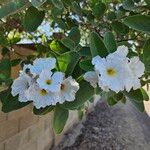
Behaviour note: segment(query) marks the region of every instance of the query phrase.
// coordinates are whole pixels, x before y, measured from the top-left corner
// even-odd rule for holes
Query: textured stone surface
[[[64,139],[59,146],[54,148],[56,150],[149,150],[150,148],[150,120],[149,116],[145,113],[141,113],[135,109],[132,104],[128,102],[127,105],[119,104],[115,106],[111,107],[110,107],[104,103],[98,103],[94,110],[88,114],[86,119],[81,125],[80,131],[79,129],[79,125],[78,125],[75,130],[75,126],[74,129],[69,131],[66,135]]]

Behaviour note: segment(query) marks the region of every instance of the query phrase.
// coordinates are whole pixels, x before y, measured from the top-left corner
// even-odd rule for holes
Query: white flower
[[[76,93],[79,89],[79,85],[71,76],[63,80],[62,85],[61,83],[61,88],[59,94],[60,98],[59,103],[62,103],[66,101],[74,101],[75,99],[75,95]]]
[[[92,64],[95,65],[95,70],[98,71],[99,75],[100,75],[99,80],[99,86],[103,88],[104,87],[108,88],[116,92],[123,91],[125,87],[125,82],[127,81],[128,83],[131,82],[130,74],[131,74],[130,70],[128,66],[127,61],[126,59],[122,59],[116,54],[112,55],[112,53],[110,57],[109,54],[106,58],[102,58],[99,56],[94,57],[92,60]]]
[[[136,57],[131,58],[129,63],[129,67],[130,67],[134,75],[138,77],[138,78],[142,76],[144,73],[145,68],[144,64],[140,61],[139,57],[134,56]]]
[[[26,94],[25,92],[27,98],[33,101],[33,104],[37,109],[47,107],[45,106],[55,105],[57,105],[55,104],[59,101],[59,97],[56,93],[48,92],[45,90],[41,88],[36,84],[32,84],[34,85],[31,85],[27,91],[26,90]]]
[[[97,87],[98,79],[98,74],[94,71],[90,71],[86,72],[83,76],[86,81],[90,82],[91,86],[93,86],[95,89]]]
[[[119,46],[121,47],[118,47],[117,51],[108,55],[106,58],[102,58],[99,56],[97,56],[92,59],[92,63],[95,67],[95,71],[99,73],[98,79],[98,83],[100,87],[104,90],[108,90],[110,89],[116,92],[122,91],[125,90],[129,92],[133,87],[134,91],[135,89],[140,88],[141,84],[140,83],[140,79],[139,79],[144,73],[145,68],[143,63],[140,61],[138,57],[134,57],[130,59],[127,56],[128,52],[128,48],[124,46]]]
[[[139,79],[144,73],[145,68],[144,64],[140,61],[139,57],[134,57],[132,58],[131,58],[129,62],[129,66],[133,74],[133,89],[135,90],[141,87],[140,79]]]
[[[14,96],[19,95],[18,100],[21,102],[25,102],[29,101],[29,98],[28,100],[26,96],[25,95],[26,90],[27,91],[29,87],[31,82],[31,78],[28,76],[20,76],[19,78],[15,79],[11,87],[12,89],[11,94]]]
[[[51,92],[58,92],[60,89],[62,81],[63,81],[64,75],[62,72],[55,72],[53,75],[52,72],[49,70],[43,70],[39,76],[38,80],[37,78],[37,83],[38,83],[40,88],[44,89]]]
[[[30,66],[30,72],[33,74],[39,75],[42,71],[42,70],[49,69],[47,70],[51,70],[55,67],[56,61],[56,59],[54,58],[39,58],[35,59],[32,66]]]
[[[126,57],[128,53],[128,47],[127,47],[123,45],[122,46],[118,46],[117,51],[112,54],[116,54],[118,56],[122,57]]]

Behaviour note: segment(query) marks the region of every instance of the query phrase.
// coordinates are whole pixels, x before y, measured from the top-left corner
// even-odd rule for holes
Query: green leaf
[[[80,109],[78,111],[78,116],[79,120],[83,120],[82,119],[84,115],[84,111]]]
[[[53,5],[57,8],[59,9],[63,9],[64,7],[62,2],[60,1],[62,0],[52,0]]]
[[[141,91],[143,96],[143,100],[148,101],[149,101],[149,97],[148,93],[144,90],[146,89],[141,88]]]
[[[5,75],[5,77],[9,78],[11,75],[11,63],[10,59],[2,59],[0,62],[0,73],[4,75]]]
[[[65,4],[63,5],[70,6],[72,5],[72,0],[63,0],[61,1]]]
[[[62,0],[62,2],[63,2],[65,6],[71,6],[72,4],[71,0]]]
[[[65,37],[67,38],[64,38],[61,40],[62,44],[68,48],[73,51],[75,47],[75,45],[74,41],[69,38]]]
[[[59,27],[60,28],[65,30],[66,29],[68,29],[68,27],[64,20],[60,18],[55,18],[57,17],[53,18],[56,24],[57,23]]]
[[[60,70],[60,71],[65,72],[68,77],[69,74],[70,76],[73,71],[75,67],[78,62],[80,57],[78,53],[71,51],[69,52],[67,52],[59,56],[57,57],[59,58],[57,58]]]
[[[123,20],[123,22],[124,24],[136,30],[150,33],[150,16],[146,15],[135,15],[127,17]]]
[[[114,21],[114,23],[113,21],[111,25],[113,29],[116,33],[124,35],[128,33],[129,31],[129,30],[128,26],[127,26],[120,22],[116,21]]]
[[[33,113],[36,115],[44,115],[50,112],[54,109],[54,106],[47,106],[47,107],[39,109],[38,110],[35,106],[33,109]]]
[[[72,76],[74,79],[78,79],[78,81],[83,79],[82,74],[83,76],[83,70],[80,68],[79,63],[79,62],[78,62],[74,69],[73,73],[72,71]]]
[[[64,128],[65,125],[69,115],[69,111],[58,106],[55,107],[53,122],[53,127],[55,131],[56,134],[60,134]]]
[[[51,14],[54,16],[58,16],[62,14],[64,10],[62,7],[62,9],[56,8],[58,7],[53,7],[51,11]]]
[[[81,66],[79,67],[85,71],[92,71],[94,67],[91,62],[93,60],[89,59],[91,60],[87,59],[89,60],[84,60],[80,61],[79,65]]]
[[[0,6],[0,19],[4,17],[8,16],[19,11],[19,10],[23,10],[21,9],[26,6],[28,3],[29,5],[29,1],[27,0],[18,0],[10,2],[5,5],[4,4],[1,8]]]
[[[73,42],[74,40],[75,45],[78,45],[80,41],[81,35],[80,36],[80,32],[78,28],[79,27],[73,27],[68,35],[68,39],[69,37]]]
[[[72,10],[78,15],[82,15],[82,10],[80,6],[81,5],[76,4],[78,3],[74,1],[72,4]]]
[[[134,10],[136,8],[134,4],[134,1],[132,0],[124,0],[123,3],[123,8],[127,10]]]
[[[90,47],[82,47],[78,52],[80,56],[92,57],[91,56],[91,54]]]
[[[117,103],[117,99],[116,101],[113,97],[108,97],[107,101],[110,106],[112,106],[116,104]]]
[[[40,6],[48,0],[31,0],[32,5],[35,7],[39,7]]]
[[[126,92],[124,93],[127,98],[134,104],[139,111],[143,112],[145,110],[143,100],[143,95],[141,90],[139,89],[137,90],[132,90],[128,93]]]
[[[24,107],[30,103],[31,102],[19,102],[18,100],[18,96],[13,97],[11,94],[11,90],[9,88],[8,90],[0,92],[0,97],[2,104],[2,111],[6,113],[19,109],[23,107]]]
[[[108,11],[107,18],[107,19],[111,21],[115,19],[116,19],[116,15],[115,12],[111,11],[109,13]]]
[[[11,61],[11,66],[15,66],[19,64],[21,64],[19,63],[23,60],[21,59],[14,59],[12,60]]]
[[[148,5],[150,6],[150,0],[144,0],[147,4]]]
[[[101,2],[98,3],[94,5],[96,6],[92,7],[93,15],[98,18],[102,17],[104,15],[106,8],[105,4]]]
[[[36,8],[32,6],[26,11],[25,17],[23,23],[23,25],[25,29],[26,30],[30,32],[34,32],[36,29],[37,31],[37,29],[42,22],[45,16],[45,12],[44,11],[40,11]]]
[[[148,72],[150,72],[150,39],[148,39],[145,43],[143,50],[143,61],[145,65],[145,70]]]
[[[76,99],[74,101],[70,102],[66,102],[60,106],[66,109],[73,110],[77,109],[81,106],[87,101],[93,97],[94,93],[94,89],[89,83],[85,81],[81,81],[79,85],[80,85],[80,88],[76,94]]]
[[[61,42],[62,41],[57,40],[53,40],[50,44],[51,45],[49,45],[51,50],[57,52],[61,54],[66,52],[70,50],[64,46]]]
[[[104,43],[109,52],[111,53],[115,51],[116,51],[117,47],[116,43],[115,38],[112,32],[106,32],[105,36],[104,37]]]
[[[108,55],[107,49],[106,48],[102,40],[98,34],[94,32],[93,31],[90,35],[90,48],[92,56],[93,57],[98,56],[96,55],[101,55],[99,56],[104,57]]]

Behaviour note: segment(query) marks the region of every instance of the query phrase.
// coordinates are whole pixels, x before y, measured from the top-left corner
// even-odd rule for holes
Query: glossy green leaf
[[[143,101],[143,95],[141,90],[139,89],[137,90],[131,90],[129,93],[127,92],[124,93],[127,98],[135,105],[138,110],[139,108],[139,111],[143,112],[145,109]]]
[[[84,115],[84,111],[80,109],[78,111],[78,116],[79,120],[83,120],[82,119]]]
[[[60,70],[61,71],[66,73],[66,75],[71,75],[71,74],[73,71],[75,67],[79,60],[79,58],[80,58],[78,53],[71,51],[69,52],[67,52],[61,55],[57,58]]]
[[[51,0],[54,6],[59,9],[63,9],[63,7],[64,7],[62,2],[60,1],[62,0]]]
[[[111,25],[113,30],[120,35],[120,34],[125,35],[129,32],[129,27],[118,21],[114,21],[114,23],[113,21]]]
[[[63,0],[61,1],[65,4],[63,5],[70,6],[72,5],[72,0]]]
[[[0,93],[0,99],[2,103],[2,111],[6,113],[19,109],[23,107],[24,107],[30,103],[31,102],[19,102],[18,100],[18,96],[13,97],[11,94],[11,90],[9,88],[8,90],[1,92]]]
[[[74,1],[72,4],[72,9],[76,14],[81,15],[82,14],[82,10],[80,6],[79,4],[78,6],[78,3]]]
[[[2,59],[0,62],[0,73],[4,75],[5,75],[6,78],[9,78],[11,75],[11,63],[10,59]]]
[[[38,7],[45,3],[47,0],[31,0],[31,2],[34,7]]]
[[[107,55],[108,53],[106,48],[102,40],[99,35],[95,32],[92,32],[90,35],[90,48],[92,56],[93,57],[97,56],[98,55],[102,57],[108,56]]]
[[[84,60],[80,61],[79,65],[81,66],[79,67],[85,71],[91,71],[95,68],[94,67],[91,62],[93,60],[89,59],[91,60],[87,59],[89,60]]]
[[[111,21],[115,19],[116,19],[116,15],[115,12],[110,11],[109,13],[108,11],[107,18],[107,19]]]
[[[132,0],[124,0],[123,3],[123,8],[127,10],[134,10],[136,8],[134,4],[134,1]]]
[[[108,97],[107,101],[110,106],[112,106],[116,104],[117,102],[117,100],[116,99],[112,97]]]
[[[124,24],[136,30],[137,30],[150,33],[150,16],[146,15],[134,15],[132,16],[126,17],[123,21]]]
[[[62,44],[68,48],[73,51],[75,47],[75,42],[69,38],[65,37],[67,38],[64,38],[61,40]]]
[[[78,28],[79,27],[73,27],[70,32],[69,31],[68,38],[70,38],[73,42],[74,40],[75,45],[78,45],[80,41],[81,35],[80,36],[80,32]]]
[[[150,72],[150,39],[148,39],[145,43],[143,50],[143,61],[145,65],[145,70],[148,72]]]
[[[56,106],[54,111],[53,126],[54,130],[56,134],[60,134],[63,130],[66,123],[69,115],[69,111],[65,109],[61,108],[63,107]]]
[[[79,55],[85,57],[83,56],[90,57],[91,57],[91,54],[90,47],[83,47],[79,50],[81,51],[78,51]]]
[[[4,4],[1,8],[0,6],[0,20],[2,18],[10,15],[17,12],[23,8],[28,4],[29,4],[29,1],[27,0],[18,0],[10,2],[5,5]]]
[[[39,26],[43,21],[45,14],[45,12],[44,11],[40,11],[36,8],[32,6],[26,11],[26,12],[24,20],[23,25],[25,29],[26,30],[30,32],[34,32]]]
[[[64,8],[60,9],[56,7],[53,7],[51,11],[51,14],[54,16],[58,16],[62,14],[64,10]]]
[[[148,93],[144,90],[146,89],[141,88],[141,91],[143,96],[143,100],[148,101],[149,101],[149,97]]]
[[[46,106],[48,107],[37,109],[35,106],[33,109],[33,113],[36,115],[44,115],[50,112],[54,109],[54,106]]]
[[[60,28],[65,30],[66,29],[68,29],[68,27],[64,20],[60,18],[55,18],[57,17],[53,18],[56,24],[57,23],[59,27]]]
[[[98,18],[102,17],[105,12],[106,8],[105,4],[101,2],[98,3],[94,5],[96,6],[92,7],[92,9],[93,15]]]
[[[106,33],[104,37],[104,43],[108,51],[111,53],[115,51],[116,51],[117,47],[116,43],[115,38],[112,32],[106,32]]]

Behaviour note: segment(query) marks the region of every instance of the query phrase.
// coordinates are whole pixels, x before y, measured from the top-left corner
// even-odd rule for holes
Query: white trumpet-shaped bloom
[[[69,77],[65,79],[65,74],[61,72],[53,72],[54,66],[55,68],[56,59],[54,58],[38,58],[40,59],[36,59],[33,63],[33,65],[29,64],[30,65],[24,65],[23,69],[24,70],[20,71],[20,77],[15,80],[14,81],[12,85],[12,90],[11,92],[13,96],[19,96],[19,101],[22,102],[33,101],[33,104],[37,109],[47,107],[45,106],[55,105],[58,103],[63,103],[66,101],[71,101],[75,100],[75,95],[76,93],[79,89],[79,84],[71,77]]]
[[[41,88],[36,84],[33,84],[33,86],[32,84],[26,92],[26,94],[27,98],[33,101],[33,104],[37,109],[47,107],[45,106],[56,105],[56,102],[57,104],[59,98],[57,94],[56,93],[48,92],[45,90]]]
[[[49,70],[43,70],[39,76],[38,80],[37,78],[37,83],[38,83],[40,88],[44,89],[51,92],[58,92],[60,89],[62,81],[63,81],[64,75],[62,72],[55,72],[54,74]]]
[[[48,69],[46,70],[51,70],[55,67],[56,61],[56,59],[54,58],[38,58],[34,60],[33,65],[30,66],[30,72],[35,75],[39,75],[43,70]]]
[[[135,57],[137,56],[133,57],[132,57],[129,62],[129,66],[132,71],[134,75],[135,76],[139,78],[140,77],[144,74],[145,68],[144,64],[140,61],[139,57]]]
[[[86,72],[83,76],[86,81],[90,82],[91,86],[93,86],[95,89],[97,87],[98,79],[98,74],[94,71],[90,71]]]
[[[28,76],[20,76],[19,78],[15,79],[11,87],[12,88],[11,93],[14,97],[15,96],[19,95],[18,98],[19,101],[21,102],[25,102],[29,101],[29,98],[28,100],[25,94],[25,93],[28,89],[30,85],[31,81],[31,78]]]
[[[99,86],[103,89],[109,89],[114,91],[117,92],[125,90],[129,92],[132,88],[135,89],[140,88],[141,84],[140,83],[140,79],[139,79],[143,74],[145,69],[144,64],[140,61],[138,57],[134,57],[130,59],[127,57],[128,51],[127,47],[123,46],[121,46],[113,53],[109,54],[106,58],[102,58],[99,56],[97,56],[92,59],[92,63],[95,67],[95,71],[99,73],[98,80],[98,82]]]
[[[109,54],[107,57],[117,57],[121,59],[127,59],[128,49],[129,48],[123,45],[122,46],[118,46],[117,50],[114,52]]]
[[[74,101],[75,99],[75,95],[76,93],[79,89],[79,85],[75,80],[75,78],[74,80],[71,76],[63,80],[62,85],[61,83],[61,88],[59,92],[59,94],[60,98],[59,103],[62,103],[66,101]]]
[[[140,61],[139,57],[134,57],[132,58],[131,58],[129,62],[129,66],[133,74],[133,89],[135,90],[141,87],[140,79],[139,78],[144,74],[145,68],[144,64]]]

